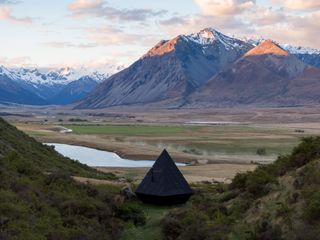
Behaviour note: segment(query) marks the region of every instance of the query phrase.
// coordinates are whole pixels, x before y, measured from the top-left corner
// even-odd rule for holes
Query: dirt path
[[[91,178],[87,178],[83,177],[74,176],[72,177],[75,181],[86,184],[99,185],[105,185],[103,184],[110,185],[125,185],[125,183],[119,181],[103,180],[95,179]]]
[[[251,171],[255,169],[257,165],[247,164],[204,164],[206,165],[191,166],[179,167],[179,168],[189,183],[196,183],[205,181],[210,182],[215,182],[213,181],[222,182],[230,182],[231,180],[237,173],[242,172]],[[122,177],[130,179],[139,184],[141,180],[142,180],[149,168],[128,168],[106,167],[99,167],[98,170],[109,173],[113,173],[119,177]]]

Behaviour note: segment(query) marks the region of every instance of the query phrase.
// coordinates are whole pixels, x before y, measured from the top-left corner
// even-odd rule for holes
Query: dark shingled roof
[[[187,194],[193,194],[193,192],[189,185],[176,165],[166,150],[164,150],[155,162],[153,166],[148,172],[138,187],[136,191],[137,194],[143,194],[163,197],[168,196],[173,196]]]

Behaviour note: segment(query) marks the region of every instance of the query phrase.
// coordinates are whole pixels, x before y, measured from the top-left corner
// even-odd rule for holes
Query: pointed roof
[[[176,165],[166,150],[163,151],[147,174],[138,187],[136,193],[158,196],[172,196],[186,194],[192,194],[193,192],[189,185]]]

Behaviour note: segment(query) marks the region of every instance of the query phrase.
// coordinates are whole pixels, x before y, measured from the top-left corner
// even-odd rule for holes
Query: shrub
[[[276,178],[263,169],[263,167],[258,167],[255,171],[246,173],[243,173],[237,174],[230,185],[231,189],[239,189],[243,191],[247,191],[252,194],[254,195],[252,196],[258,197],[264,195],[268,193],[270,188],[268,188],[267,184],[273,183],[277,183]]]
[[[45,184],[48,185],[55,184],[60,182],[64,183],[65,182],[73,182],[73,181],[69,174],[66,173],[62,171],[56,171],[50,174],[46,177]]]
[[[256,239],[267,240],[271,239],[274,240],[278,240],[282,239],[282,232],[280,226],[276,224],[272,224],[269,219],[262,219],[256,224],[255,231]]]
[[[126,203],[115,207],[115,212],[116,216],[125,221],[133,221],[134,225],[136,226],[140,226],[145,224],[146,222],[146,218],[145,214],[139,206],[139,205],[132,203]]]
[[[246,182],[246,188],[248,192],[252,194],[256,197],[262,196],[268,193],[269,191],[269,189],[265,186],[270,183],[277,183],[276,179],[265,171],[259,169],[255,171],[248,175]]]
[[[60,208],[62,215],[66,216],[69,215],[82,215],[88,217],[94,217],[97,213],[96,214],[97,207],[96,205],[92,203],[92,199],[91,201],[87,199],[71,199],[73,200],[68,200],[64,202],[60,205]]]
[[[294,132],[298,133],[302,133],[306,132],[302,129],[295,129],[295,131]]]
[[[206,215],[206,212],[200,211],[196,209],[191,209],[185,210],[181,209],[172,212],[165,217],[161,222],[162,228],[163,239],[168,240],[173,240],[177,239],[182,240],[192,240],[221,239],[219,238],[213,237],[213,226],[209,226],[210,221],[209,216]]]
[[[244,190],[246,186],[247,176],[248,178],[249,173],[238,173],[233,179],[231,185],[230,183],[230,188],[233,189],[237,189]]]
[[[256,154],[262,156],[262,155],[266,155],[266,149],[264,148],[258,148],[256,152]]]
[[[184,228],[176,217],[169,215],[163,219],[161,223],[162,227],[162,231],[163,239],[166,240],[173,240],[177,239],[180,235]]]
[[[301,143],[296,147],[293,150],[291,155],[292,157],[291,166],[297,168],[298,168],[304,165],[310,161],[316,158],[320,158],[320,137],[306,137],[308,138],[303,138]]]
[[[304,209],[304,215],[307,220],[313,222],[311,221],[316,221],[320,219],[320,192],[312,192],[314,193],[310,193],[309,196],[305,196],[306,205]]]

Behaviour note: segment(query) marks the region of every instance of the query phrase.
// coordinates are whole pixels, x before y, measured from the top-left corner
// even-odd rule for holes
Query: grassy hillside
[[[239,174],[235,177],[230,185],[210,185],[194,186],[197,190],[190,204],[169,213],[162,221],[162,232],[165,239],[181,239],[185,240],[192,239],[264,239],[301,239],[308,240],[317,239],[320,233],[320,137],[303,139],[302,143],[294,149],[290,155],[280,156],[274,164],[260,166],[253,172]]]
[[[114,178],[113,175],[101,173],[85,165],[73,160],[64,157],[55,151],[53,147],[47,146],[40,143],[35,140],[17,129],[0,118],[0,158],[9,154],[15,154],[31,161],[27,162],[25,167],[28,168],[30,164],[37,167],[38,170],[49,173],[54,172],[60,170],[68,174],[86,177],[92,177],[96,178],[107,179]]]
[[[94,186],[81,184],[74,181],[71,175],[95,177],[108,179],[114,177],[96,171],[86,166],[70,160],[59,155],[52,148],[42,145],[0,119],[0,223],[0,240],[7,240],[64,240],[119,239],[125,222],[131,221],[137,225],[144,222],[144,213],[136,207],[130,203],[122,200],[117,196],[119,189],[113,186]]]

